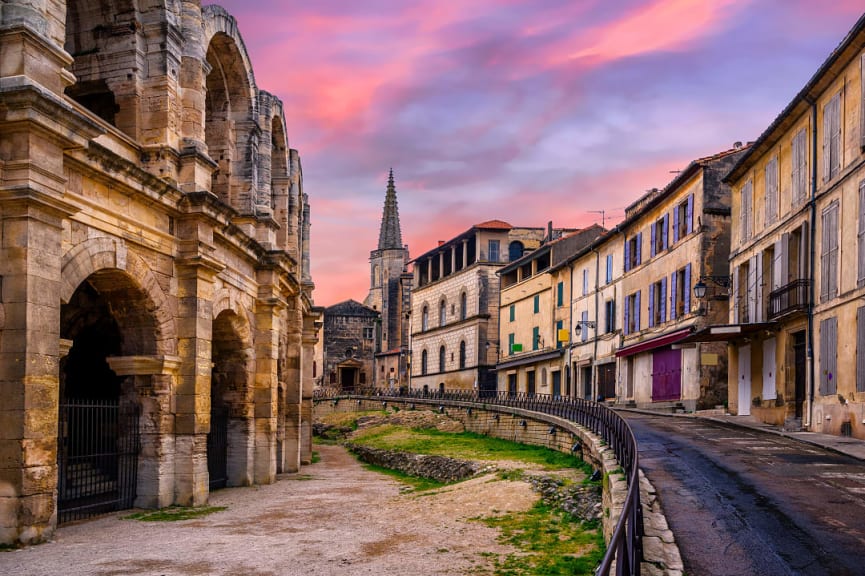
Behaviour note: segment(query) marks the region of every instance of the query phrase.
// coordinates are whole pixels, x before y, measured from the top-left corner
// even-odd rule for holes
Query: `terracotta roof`
[[[474,225],[473,228],[484,229],[494,229],[509,230],[513,228],[513,226],[505,221],[494,219],[478,224]]]

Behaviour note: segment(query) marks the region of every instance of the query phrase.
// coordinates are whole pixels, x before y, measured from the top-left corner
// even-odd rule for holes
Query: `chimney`
[[[548,241],[552,240],[553,222],[549,220],[547,230],[547,237]]]
[[[439,247],[445,244],[445,241],[444,240],[440,240],[439,239],[438,244]]]
[[[741,141],[737,141],[733,143],[733,149],[739,150],[738,149],[742,148],[743,144]]]

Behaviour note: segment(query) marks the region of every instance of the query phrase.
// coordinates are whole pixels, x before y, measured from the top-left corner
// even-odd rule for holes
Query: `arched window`
[[[465,369],[466,365],[466,345],[465,341],[460,341],[459,358],[459,369]]]
[[[466,292],[462,292],[460,298],[460,319],[465,320],[467,316],[467,296]]]
[[[521,241],[514,241],[509,244],[509,261],[514,261],[522,257],[524,251],[524,247]]]
[[[440,348],[439,353],[439,371],[444,373],[445,369],[445,362],[446,350],[444,345],[443,344]]]
[[[439,312],[439,326],[444,326],[446,321],[446,302],[443,298],[440,303]]]
[[[426,376],[428,368],[428,354],[426,349],[423,349],[421,357],[421,374]]]
[[[429,326],[428,327],[429,317],[429,309],[427,305],[424,305],[422,309],[422,317],[421,321],[422,325],[422,331],[428,330]]]

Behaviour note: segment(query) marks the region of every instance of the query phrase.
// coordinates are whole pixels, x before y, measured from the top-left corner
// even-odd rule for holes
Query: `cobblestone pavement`
[[[708,420],[623,412],[635,433],[640,450],[641,468],[656,488],[657,495],[680,549],[686,574],[719,576],[762,575],[862,575],[865,571],[865,462],[785,436]]]
[[[514,551],[497,543],[498,531],[468,518],[526,510],[539,498],[525,482],[499,482],[494,486],[487,475],[430,493],[400,494],[400,485],[387,477],[364,469],[339,446],[317,446],[323,461],[303,468],[300,474],[283,476],[278,483],[265,486],[222,490],[214,493],[209,504],[229,509],[200,519],[180,522],[145,522],[122,519],[129,511],[59,528],[53,542],[20,550],[0,552],[0,576],[119,576],[123,575],[174,576],[228,575],[237,576],[328,575],[401,575],[490,574],[491,558],[481,553],[496,555]]]

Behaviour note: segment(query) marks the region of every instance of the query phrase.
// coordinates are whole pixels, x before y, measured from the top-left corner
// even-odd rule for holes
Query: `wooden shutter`
[[[686,233],[689,234],[694,230],[693,223],[694,201],[694,195],[690,194],[687,199],[686,216],[686,225],[687,223]]]
[[[757,289],[757,257],[754,256],[749,259],[749,264],[747,280],[747,303],[748,301],[747,315],[742,321],[746,323],[755,321],[755,314],[757,303],[756,295]]]
[[[820,371],[820,387],[821,395],[825,396],[836,394],[837,390],[837,373],[836,369],[837,357],[837,317],[832,317],[820,321],[820,357],[819,361]]]
[[[664,250],[669,249],[669,244],[668,240],[669,238],[668,234],[669,222],[669,214],[664,214],[662,221],[662,227],[661,231],[662,237],[662,245]]]
[[[650,257],[654,257],[656,253],[656,244],[658,228],[658,223],[656,222],[650,225],[650,240],[651,238],[650,247]]]
[[[831,99],[831,124],[830,147],[830,160],[831,164],[830,169],[831,172],[830,176],[834,177],[840,172],[841,162],[841,91]]]
[[[660,284],[660,291],[661,293],[659,299],[660,311],[659,309],[660,323],[666,322],[666,308],[667,286],[667,277],[662,277]]]
[[[857,238],[858,250],[857,257],[858,261],[857,270],[857,286],[861,286],[865,285],[865,179],[860,184],[859,191],[858,226]]]
[[[778,287],[787,285],[790,281],[789,260],[789,247],[790,237],[789,233],[783,233],[781,240],[781,255],[779,261],[781,272],[780,270],[781,285]]]
[[[755,262],[756,266],[755,275],[755,284],[756,304],[752,317],[755,322],[762,322],[764,319],[764,309],[763,286],[764,281],[763,274],[763,252],[758,252],[755,256]]]
[[[778,161],[776,155],[766,165],[764,176],[765,192],[765,220],[766,224],[771,224],[776,220],[778,213]]]
[[[648,314],[648,326],[652,328],[655,324],[654,308],[655,300],[655,291],[656,285],[652,283],[649,287]]]
[[[636,235],[636,244],[635,248],[636,254],[636,264],[639,265],[642,263],[642,256],[641,258],[642,250],[642,231]]]
[[[626,237],[624,244],[624,271],[626,272],[630,270],[630,241]]]
[[[753,185],[752,180],[748,180],[743,186],[741,192],[740,244],[744,244],[751,236],[752,199]]]
[[[762,371],[763,373],[763,381],[762,400],[771,400],[775,399],[777,394],[776,385],[776,371],[777,373],[776,353],[777,341],[774,337],[763,341]]]
[[[778,289],[786,283],[786,278],[783,277],[782,273],[784,269],[783,263],[786,258],[786,242],[785,235],[774,243],[774,261],[772,267],[773,274],[771,287],[773,291]]]
[[[740,309],[739,300],[740,296],[739,275],[739,267],[738,265],[733,268],[732,293],[732,297],[731,297],[733,312],[733,323],[736,324],[740,323]]]
[[[865,392],[865,306],[857,308],[856,349],[856,388],[857,392]]]
[[[822,218],[821,251],[821,286],[820,293],[822,302],[837,295],[838,270],[837,266],[838,254],[838,238],[837,220],[838,206],[837,202],[833,202],[830,206],[823,211]]]
[[[674,245],[679,239],[679,206],[675,206],[672,212],[673,216],[673,222],[672,235],[673,239],[672,241]]]
[[[629,324],[630,316],[631,302],[632,296],[627,296],[625,299],[624,315],[624,319],[623,332],[626,335],[630,333],[630,322]]]
[[[822,180],[825,182],[830,179],[831,166],[830,165],[830,145],[832,124],[831,117],[831,108],[832,98],[828,103],[823,106],[822,141]]]
[[[634,321],[635,327],[635,331],[639,331],[641,329],[640,325],[641,299],[641,291],[637,291],[635,297]]]
[[[690,301],[691,293],[691,265],[690,263],[686,265],[684,271],[685,275],[683,285],[683,290],[684,310],[683,315],[688,315],[691,311],[691,305]]]
[[[669,316],[670,320],[674,320],[677,315],[677,278],[678,272],[673,272],[670,277],[670,311]]]
[[[588,311],[583,311],[581,315],[582,326],[581,335],[581,341],[586,341],[588,337],[588,327],[586,323],[588,322]]]

